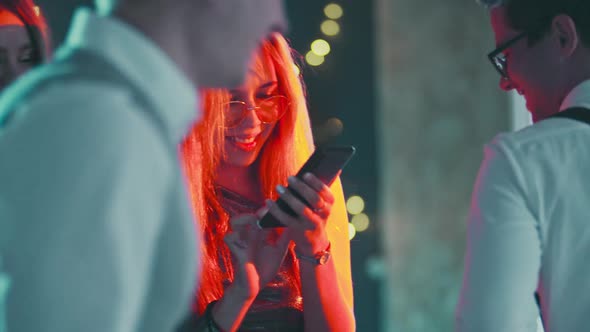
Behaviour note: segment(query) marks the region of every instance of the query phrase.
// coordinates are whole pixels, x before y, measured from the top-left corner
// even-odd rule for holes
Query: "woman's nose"
[[[249,126],[253,126],[260,125],[261,123],[260,118],[259,120],[257,112],[258,106],[252,101],[245,101],[246,107],[246,111],[244,115],[244,119],[243,122]]]

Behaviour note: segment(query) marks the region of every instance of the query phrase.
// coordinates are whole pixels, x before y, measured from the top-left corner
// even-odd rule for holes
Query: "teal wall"
[[[497,133],[509,129],[509,97],[499,90],[497,74],[485,56],[494,46],[486,11],[472,0],[376,0],[377,79],[379,184],[379,221],[383,230],[381,239],[387,268],[386,292],[382,293],[384,304],[382,330],[389,332],[431,332],[452,331],[454,312],[462,277],[465,240],[465,225],[473,183],[483,154],[483,145]]]

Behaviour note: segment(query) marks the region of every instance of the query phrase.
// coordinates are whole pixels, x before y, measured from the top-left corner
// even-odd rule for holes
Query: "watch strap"
[[[305,255],[301,254],[295,247],[295,253],[297,258],[305,261],[310,262],[316,265],[321,265],[325,264],[330,257],[330,253],[331,243],[329,242],[327,247],[323,250],[316,253],[312,256]],[[325,260],[322,259],[325,257]]]

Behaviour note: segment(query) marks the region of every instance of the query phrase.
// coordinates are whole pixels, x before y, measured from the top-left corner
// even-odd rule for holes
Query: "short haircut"
[[[553,18],[558,15],[563,14],[570,16],[573,20],[576,26],[581,42],[586,46],[590,47],[590,0],[476,0],[487,8],[494,8],[500,6],[504,6],[507,14],[508,24],[515,30],[530,32],[529,39],[529,44],[533,44],[543,37],[549,31]]]

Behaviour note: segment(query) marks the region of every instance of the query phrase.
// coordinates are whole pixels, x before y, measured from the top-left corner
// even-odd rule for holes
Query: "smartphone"
[[[352,146],[327,146],[317,148],[295,176],[301,179],[307,173],[312,173],[325,184],[329,186],[333,183],[339,173],[346,165],[354,155],[357,150]],[[261,228],[284,227],[272,214],[268,213],[258,221],[258,226]],[[276,203],[285,213],[295,217],[297,215],[284,201],[279,198]],[[311,207],[309,203],[294,190],[286,188],[305,204]]]

